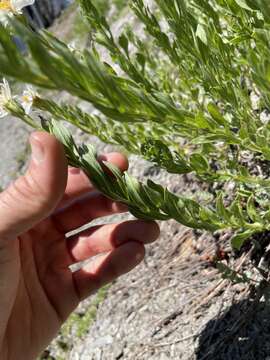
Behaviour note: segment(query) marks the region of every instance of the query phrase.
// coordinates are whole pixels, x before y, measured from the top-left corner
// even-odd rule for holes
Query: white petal
[[[8,81],[4,78],[3,79],[3,83],[0,84],[1,95],[2,101],[7,102],[12,99],[12,96],[10,88]]]
[[[8,24],[8,17],[9,13],[6,11],[0,11],[0,23],[1,23],[5,26],[9,25]]]
[[[8,115],[8,112],[4,109],[0,108],[0,118],[3,118]]]
[[[21,104],[26,114],[29,115],[31,113],[32,107],[32,103],[30,102],[24,102]]]

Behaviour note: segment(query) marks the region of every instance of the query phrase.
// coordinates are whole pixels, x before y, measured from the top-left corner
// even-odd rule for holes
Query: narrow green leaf
[[[203,25],[202,24],[198,24],[196,32],[196,36],[206,45],[208,45],[207,35]]]
[[[194,154],[192,154],[190,158],[190,164],[194,171],[198,172],[199,173],[207,173],[209,170],[209,165],[207,160],[203,155],[196,153]]]
[[[250,11],[253,11],[253,9],[248,6],[245,0],[234,0],[237,4],[238,5],[243,9]]]
[[[252,236],[253,232],[250,230],[246,230],[248,231],[241,232],[232,237],[231,242],[232,247],[237,250],[240,250],[242,246],[243,246],[246,241],[247,240]]]
[[[249,217],[253,222],[257,222],[261,221],[261,220],[260,216],[259,216],[255,206],[254,199],[253,195],[251,196],[250,196],[247,202],[247,212]]]

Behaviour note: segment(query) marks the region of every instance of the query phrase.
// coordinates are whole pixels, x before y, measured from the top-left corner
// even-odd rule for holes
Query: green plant
[[[47,32],[33,33],[22,21],[11,20],[8,27],[0,26],[0,73],[4,76],[55,91],[65,90],[74,96],[89,102],[99,111],[99,115],[84,113],[79,107],[60,104],[33,94],[33,107],[44,112],[44,117],[55,120],[42,122],[46,130],[55,134],[64,144],[70,163],[84,169],[98,188],[108,196],[127,204],[134,215],[141,218],[162,220],[173,219],[192,228],[210,230],[232,229],[236,232],[232,239],[232,246],[239,249],[251,235],[270,229],[269,191],[270,183],[266,170],[254,175],[253,163],[267,167],[270,159],[270,125],[261,115],[263,111],[267,112],[270,106],[270,3],[266,0],[155,0],[152,10],[141,0],[131,0],[131,7],[145,28],[144,38],[135,34],[128,25],[120,36],[114,37],[107,21],[90,0],[80,0],[82,11],[89,25],[92,41],[91,47],[81,51],[74,51]],[[209,184],[218,183],[221,190],[215,193],[216,201],[208,206],[172,193],[152,181],[142,184],[127,174],[122,175],[110,165],[106,164],[116,177],[111,179],[97,161],[94,150],[89,146],[77,147],[71,136],[61,124],[60,119],[70,122],[84,131],[98,136],[105,142],[124,146],[128,151],[140,155],[169,172],[181,175],[191,173]],[[33,126],[39,126],[18,100],[9,97],[2,102],[5,109]],[[13,34],[19,34],[28,46],[30,55],[23,57],[12,40]],[[99,51],[100,47],[105,48],[117,68],[103,61]],[[234,191],[228,196],[224,190],[228,181],[234,184]],[[254,93],[259,98],[255,109],[253,98]],[[253,164],[244,161],[248,153]]]

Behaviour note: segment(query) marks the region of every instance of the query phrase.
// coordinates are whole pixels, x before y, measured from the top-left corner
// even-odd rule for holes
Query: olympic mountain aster
[[[27,6],[34,4],[35,0],[0,0],[0,22],[4,23],[5,26],[7,23],[7,17],[10,16],[22,13],[22,9]]]

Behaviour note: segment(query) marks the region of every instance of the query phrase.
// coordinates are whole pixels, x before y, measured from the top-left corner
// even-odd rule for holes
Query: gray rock
[[[0,151],[1,155],[0,172],[0,188],[3,189],[7,187],[24,169],[27,161],[28,155],[27,146],[27,139],[29,135],[30,129],[24,124],[20,120],[10,117],[4,119],[0,119]]]
[[[46,27],[50,26],[53,22],[60,14],[63,9],[70,3],[71,3],[71,0],[36,0],[34,5],[31,6],[26,9],[26,13],[31,21],[39,28]]]

